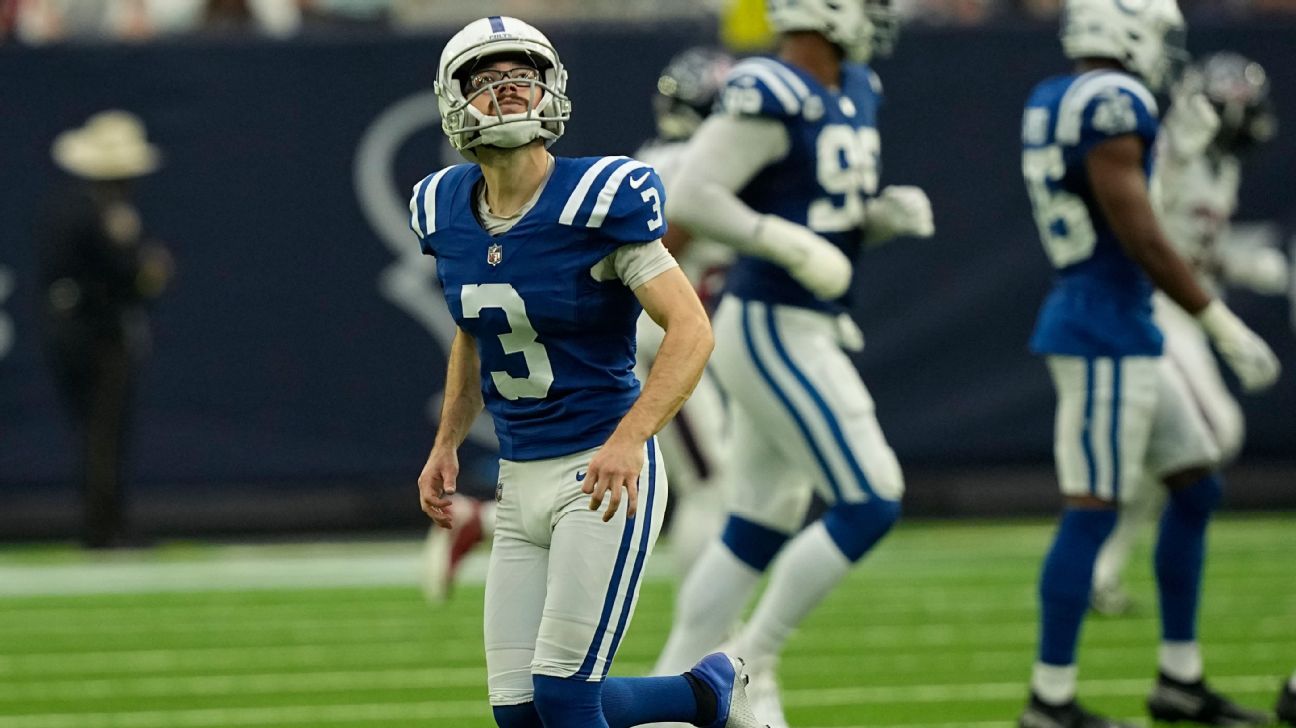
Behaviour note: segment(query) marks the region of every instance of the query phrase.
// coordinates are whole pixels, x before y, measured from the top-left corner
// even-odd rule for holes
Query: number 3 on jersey
[[[878,159],[880,151],[880,137],[877,130],[871,127],[856,128],[843,124],[829,124],[822,129],[817,139],[817,165],[816,176],[820,186],[832,196],[843,195],[841,205],[834,204],[833,197],[818,198],[810,205],[807,221],[811,229],[823,232],[844,232],[858,227],[864,220],[864,195],[876,194],[878,183]]]
[[[501,396],[509,400],[524,398],[542,399],[547,395],[554,378],[551,364],[545,347],[537,341],[537,334],[527,315],[524,300],[510,284],[504,283],[463,285],[460,292],[464,318],[478,318],[483,309],[494,308],[502,310],[505,314],[510,330],[497,335],[505,355],[522,354],[529,374],[524,378],[514,377],[503,371],[491,371],[492,380]]]
[[[1054,267],[1060,269],[1087,259],[1092,254],[1097,240],[1092,220],[1084,202],[1079,196],[1056,187],[1067,171],[1061,147],[1053,145],[1039,148],[1028,148],[1023,152],[1022,163],[1023,176],[1026,181],[1038,229],[1047,254]]]

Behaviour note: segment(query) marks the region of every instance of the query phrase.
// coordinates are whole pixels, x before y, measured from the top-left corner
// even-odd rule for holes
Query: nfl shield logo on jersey
[[[502,260],[502,246],[498,244],[493,244],[488,247],[486,260],[489,265],[494,266],[498,265]]]

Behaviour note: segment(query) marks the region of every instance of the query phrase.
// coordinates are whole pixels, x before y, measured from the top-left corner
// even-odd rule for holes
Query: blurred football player
[[[724,521],[724,504],[720,485],[726,452],[724,440],[727,432],[724,398],[709,368],[702,376],[688,401],[658,435],[671,488],[673,512],[666,528],[677,575],[682,579],[695,562],[703,547],[720,531]],[[694,46],[674,56],[659,75],[653,101],[658,136],[636,151],[635,158],[654,166],[669,191],[687,141],[711,112],[734,60],[723,50]],[[731,247],[691,235],[685,227],[672,222],[662,240],[692,284],[709,312],[717,301],[725,272],[735,255]],[[637,372],[641,379],[648,374],[664,332],[649,316],[641,314],[638,327]]]
[[[1260,65],[1234,53],[1216,53],[1193,64],[1177,84],[1158,136],[1153,184],[1160,220],[1167,237],[1194,272],[1201,287],[1217,296],[1227,287],[1240,287],[1265,295],[1284,295],[1288,284],[1288,261],[1277,248],[1230,242],[1228,222],[1236,211],[1242,156],[1272,137],[1277,125],[1269,103],[1267,74]],[[1160,290],[1153,295],[1154,320],[1164,336],[1164,355],[1180,371],[1220,450],[1221,464],[1231,462],[1241,450],[1245,427],[1241,407],[1226,386],[1208,340],[1199,324]],[[1122,574],[1139,531],[1164,509],[1165,491],[1154,485],[1141,487],[1136,500],[1125,500],[1115,528],[1100,552],[1095,567],[1091,603],[1099,613],[1118,614],[1128,610],[1131,603],[1122,586]]]
[[[742,662],[721,653],[710,654],[684,674],[658,678],[605,678],[632,617],[644,566],[658,534],[666,503],[666,479],[654,435],[686,399],[704,367],[713,342],[705,310],[660,238],[666,231],[662,185],[652,167],[625,157],[554,158],[546,147],[561,136],[570,114],[566,72],[553,45],[536,28],[514,18],[494,16],[472,22],[451,39],[442,53],[435,85],[443,127],[451,142],[471,163],[443,169],[415,185],[409,221],[425,253],[436,257],[438,279],[459,330],[451,347],[440,428],[418,482],[421,507],[443,529],[453,524],[451,501],[459,469],[456,451],[483,405],[494,418],[501,456],[494,541],[486,585],[484,631],[490,701],[499,727],[571,726],[618,727],[670,719],[705,726],[755,726],[745,695]],[[635,324],[642,308],[667,331],[643,389],[633,373]]]
[[[1280,721],[1296,728],[1296,671],[1282,686],[1275,709],[1275,713]]]
[[[853,259],[862,248],[899,236],[931,236],[935,230],[927,196],[915,186],[878,189],[880,80],[865,62],[892,49],[896,20],[885,0],[779,0],[768,4],[770,22],[780,33],[777,57],[744,59],[731,71],[717,111],[698,129],[672,182],[669,216],[696,234],[734,247],[741,255],[727,274],[726,293],[713,319],[718,343],[712,365],[729,399],[733,432],[726,474],[729,516],[721,537],[708,545],[680,590],[672,633],[656,669],[672,673],[724,641],[764,571],[782,550],[755,613],[729,646],[752,667],[751,701],[762,722],[785,726],[775,679],[777,658],[788,636],[898,519],[903,485],[901,469],[876,420],[873,402],[846,350],[860,350],[863,336],[847,313]],[[816,491],[829,504],[825,515],[803,530],[809,500]]]
[[[1247,390],[1258,391],[1275,383],[1280,367],[1271,349],[1201,285],[1157,224],[1148,187],[1158,110],[1151,92],[1170,81],[1182,49],[1183,17],[1174,0],[1066,0],[1061,37],[1065,55],[1075,61],[1074,73],[1044,80],[1033,91],[1024,110],[1022,168],[1043,246],[1057,272],[1054,287],[1042,306],[1031,342],[1032,350],[1046,358],[1058,396],[1054,451],[1065,506],[1040,578],[1040,644],[1030,683],[1031,698],[1018,723],[1024,728],[1062,728],[1119,725],[1082,708],[1076,700],[1076,645],[1089,600],[1095,558],[1115,524],[1119,505],[1136,499],[1151,475],[1170,491],[1154,553],[1162,622],[1158,681],[1146,704],[1154,719],[1220,725],[1263,723],[1266,716],[1237,706],[1206,686],[1196,629],[1206,527],[1221,496],[1220,450],[1181,373],[1163,353],[1162,334],[1154,322],[1151,299],[1154,287],[1194,317]]]

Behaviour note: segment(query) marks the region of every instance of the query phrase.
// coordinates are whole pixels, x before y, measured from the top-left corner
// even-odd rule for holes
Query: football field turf
[[[0,548],[0,728],[93,728],[490,726],[480,634],[481,583],[463,584],[448,604],[431,609],[415,587],[419,543],[411,542],[255,547],[173,546],[138,554],[91,556],[60,547]],[[1052,527],[1041,521],[1000,523],[904,522],[813,615],[789,643],[781,670],[787,714],[794,728],[838,726],[1009,726],[1022,706],[1035,640],[1035,579]],[[1280,681],[1296,664],[1296,517],[1280,515],[1226,517],[1213,526],[1201,631],[1209,678],[1241,702],[1270,709]],[[1089,619],[1082,644],[1081,696],[1095,710],[1142,720],[1142,701],[1154,675],[1157,622],[1146,540],[1128,571],[1138,610],[1130,617]],[[662,552],[612,672],[629,676],[647,671],[670,625],[672,587]]]

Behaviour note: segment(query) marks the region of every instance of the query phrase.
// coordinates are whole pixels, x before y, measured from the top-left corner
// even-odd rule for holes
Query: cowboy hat
[[[89,118],[84,126],[63,132],[55,140],[51,149],[54,160],[63,169],[75,176],[92,180],[111,180],[137,177],[154,172],[161,164],[161,151],[147,141],[144,125],[138,117],[131,113],[119,110],[110,110],[97,113]]]

